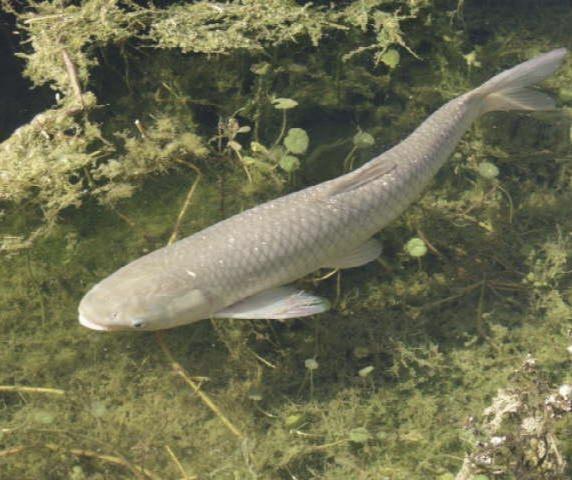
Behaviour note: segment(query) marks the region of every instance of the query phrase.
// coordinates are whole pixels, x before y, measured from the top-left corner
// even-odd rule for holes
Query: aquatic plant
[[[156,84],[133,78],[130,72],[140,60],[133,49],[149,48],[180,51],[184,53],[228,55],[248,51],[252,59],[271,49],[302,40],[317,48],[328,32],[348,32],[356,28],[365,35],[373,28],[377,36],[377,43],[366,48],[377,52],[392,69],[397,65],[396,50],[388,50],[392,44],[406,47],[399,25],[402,20],[415,18],[426,3],[406,2],[407,16],[390,11],[395,2],[374,1],[324,8],[281,0],[243,0],[226,4],[207,1],[168,5],[163,8],[129,2],[89,0],[78,5],[59,0],[31,2],[25,7],[17,7],[7,0],[2,3],[6,10],[16,16],[24,47],[17,55],[25,60],[24,74],[37,86],[47,85],[56,92],[56,104],[0,146],[3,154],[0,169],[3,173],[2,200],[9,202],[25,202],[31,207],[42,211],[44,218],[35,230],[24,232],[15,231],[3,237],[1,250],[12,250],[31,245],[34,239],[50,231],[62,211],[71,206],[77,207],[92,196],[109,205],[130,196],[140,184],[143,177],[172,169],[180,159],[199,160],[207,155],[205,138],[196,131],[192,104],[205,104],[205,99],[192,99],[176,86],[182,79],[158,78]],[[262,150],[246,152],[235,138],[236,133],[245,133],[245,125],[240,132],[225,127],[227,153],[237,158],[252,182],[250,170],[271,171],[276,164],[290,175],[301,166],[295,150],[281,150],[275,146],[262,155]],[[261,63],[251,71],[259,78],[254,92],[241,95],[239,109],[254,122],[254,141],[259,143],[261,115],[270,94],[269,63]],[[117,66],[109,64],[108,55],[116,55],[122,71],[117,79],[127,87],[128,98],[106,98],[93,73],[103,66],[117,76]],[[290,99],[274,99],[274,107],[283,111],[283,122],[279,142],[283,141],[285,111],[295,106]],[[143,105],[126,99],[135,96],[148,97]],[[57,172],[47,172],[54,161],[58,165]],[[102,108],[108,110],[103,121],[100,114]],[[219,116],[227,116],[229,111],[218,111]],[[276,185],[281,180],[273,173]]]

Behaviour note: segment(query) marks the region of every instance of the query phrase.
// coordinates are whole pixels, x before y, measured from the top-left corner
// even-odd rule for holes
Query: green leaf
[[[410,256],[415,257],[420,257],[424,256],[427,252],[427,247],[425,243],[422,239],[416,237],[409,240],[405,246],[405,249]]]
[[[300,413],[295,413],[290,415],[289,415],[284,419],[284,423],[285,427],[289,429],[298,427],[304,423],[305,418],[304,414]]]
[[[382,55],[381,54],[380,60],[391,69],[394,69],[399,63],[400,59],[400,55],[398,51],[390,48]]]
[[[308,147],[309,143],[309,137],[306,131],[300,128],[290,128],[283,142],[288,151],[295,154],[301,154],[305,153]]]
[[[276,109],[282,110],[286,110],[294,108],[299,104],[295,100],[288,98],[275,98],[272,102],[272,103]]]
[[[251,156],[246,155],[242,157],[242,163],[247,166],[251,166],[261,171],[272,171],[273,167],[274,166],[264,161]]]
[[[291,173],[298,169],[300,166],[300,160],[296,157],[292,155],[286,155],[280,160],[279,165],[283,170],[289,173]]]
[[[355,147],[359,149],[363,149],[368,148],[374,145],[375,141],[372,135],[366,132],[362,131],[358,131],[353,138],[353,143]]]
[[[352,429],[349,433],[349,439],[351,442],[358,443],[365,443],[371,439],[371,436],[367,429],[363,427],[357,427],[359,428]]]
[[[359,370],[358,373],[360,377],[365,378],[371,374],[371,372],[376,368],[370,365]]]
[[[253,141],[250,145],[252,152],[257,153],[261,153],[266,155],[269,153],[267,148],[265,146],[258,142]]]
[[[493,179],[499,175],[499,171],[498,167],[494,164],[490,162],[483,162],[479,163],[478,168],[478,173],[484,178],[489,179]]]
[[[265,62],[260,62],[262,63],[253,64],[250,68],[251,72],[257,75],[265,75],[269,72],[271,67],[269,63]]]

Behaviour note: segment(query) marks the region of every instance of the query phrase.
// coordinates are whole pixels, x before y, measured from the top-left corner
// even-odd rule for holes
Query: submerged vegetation
[[[272,107],[284,111],[297,105],[294,100],[275,98],[273,90],[279,71],[284,68],[280,46],[302,41],[316,48],[326,35],[343,32],[375,33],[376,42],[366,47],[348,48],[343,58],[356,55],[363,50],[374,52],[375,61],[396,67],[400,54],[392,47],[400,45],[413,54],[406,44],[400,28],[400,21],[415,17],[426,3],[412,0],[401,6],[410,12],[406,15],[384,11],[398,5],[384,0],[361,1],[339,8],[320,8],[282,0],[245,0],[224,4],[208,1],[174,4],[162,9],[113,0],[89,0],[79,5],[65,1],[33,2],[21,12],[5,0],[4,7],[15,15],[27,48],[16,54],[26,61],[24,73],[36,86],[47,85],[56,92],[56,103],[14,134],[0,146],[2,179],[7,187],[2,189],[0,199],[42,209],[44,224],[28,234],[13,232],[3,237],[2,248],[8,250],[29,247],[35,238],[49,232],[60,212],[70,206],[79,206],[86,198],[95,197],[107,204],[131,196],[142,177],[172,168],[182,160],[199,160],[207,157],[207,138],[198,134],[195,118],[200,107],[210,107],[212,113],[227,117],[220,121],[216,154],[221,158],[236,155],[252,182],[251,169],[272,173],[276,164],[289,174],[298,168],[299,160],[287,146],[285,151],[276,141],[272,150],[260,145],[260,137],[270,121],[268,110]],[[237,140],[236,134],[250,132],[250,126],[238,127],[237,114],[253,124],[253,142],[247,152]],[[291,63],[289,72],[311,77],[316,74],[302,64]],[[95,78],[98,67],[114,78],[98,82]],[[174,63],[182,58],[192,72],[179,70]],[[227,56],[228,61],[218,60],[212,69],[212,54]],[[292,140],[299,130],[293,130],[284,140]],[[119,98],[101,90],[109,86]],[[199,58],[179,54],[202,54]],[[283,140],[284,123],[278,140]],[[250,73],[243,68],[250,61]]]
[[[530,115],[496,112],[473,127],[423,199],[380,235],[385,249],[379,262],[335,276],[324,272],[300,282],[335,301],[334,310],[315,318],[282,323],[219,320],[191,325],[160,335],[100,334],[77,327],[77,303],[89,286],[132,259],[266,199],[332,177],[357,166],[405,136],[434,109],[498,71],[555,46],[572,47],[569,31],[572,15],[565,2],[469,2],[426,0],[363,0],[309,3],[284,0],[197,1],[149,3],[111,0],[53,1],[18,3],[3,0],[5,19],[16,22],[24,76],[35,86],[52,90],[52,105],[38,105],[33,118],[12,119],[15,129],[0,146],[0,477],[24,479],[350,479],[569,479],[572,460],[572,289],[569,260],[572,250],[570,122],[572,62],[546,84],[563,106],[562,112]]]

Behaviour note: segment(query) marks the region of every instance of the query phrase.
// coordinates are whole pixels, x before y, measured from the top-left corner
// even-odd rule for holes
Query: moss
[[[253,63],[262,59],[269,48],[276,54],[281,46],[307,40],[313,48],[324,42],[327,32],[360,32],[351,44],[375,31],[378,43],[367,48],[382,54],[393,44],[405,45],[399,25],[402,20],[417,18],[425,4],[410,1],[406,6],[408,16],[391,12],[395,2],[367,2],[356,10],[354,4],[322,8],[281,0],[265,1],[251,0],[222,5],[205,1],[172,5],[160,8],[127,2],[91,0],[80,5],[54,0],[49,2],[32,2],[24,9],[3,1],[5,9],[16,16],[19,30],[26,37],[25,46],[18,55],[26,61],[25,75],[36,85],[47,84],[57,92],[55,108],[42,112],[1,145],[2,157],[0,168],[7,188],[2,190],[0,199],[10,202],[26,202],[27,207],[42,210],[36,228],[10,232],[2,238],[2,250],[15,250],[30,246],[35,239],[50,233],[61,212],[93,198],[112,205],[131,196],[141,184],[140,177],[165,172],[182,159],[198,160],[206,157],[214,131],[196,131],[195,117],[204,106],[216,107],[216,114],[236,120],[236,112],[253,123],[255,141],[260,142],[261,124],[274,96],[271,90],[278,76],[305,76],[309,69],[302,64],[273,60],[274,70],[253,67],[252,74],[258,76],[253,89],[243,89],[250,80],[246,77],[237,91],[237,74],[242,75],[244,60]],[[270,162],[238,142],[233,132],[223,129],[218,135],[218,156],[239,160],[249,179],[248,191],[254,193],[269,179],[278,185],[291,178],[300,162],[279,152]],[[168,55],[174,51],[201,54],[235,54],[239,60],[219,61],[220,68],[212,68],[212,62],[199,59],[203,66],[192,65],[190,71],[179,72],[181,55]],[[151,47],[166,52],[149,61],[140,57],[135,49]],[[329,85],[327,96],[339,104],[340,86]],[[281,164],[287,175],[273,171]],[[334,83],[328,75],[323,83]],[[350,87],[355,92],[356,81]]]

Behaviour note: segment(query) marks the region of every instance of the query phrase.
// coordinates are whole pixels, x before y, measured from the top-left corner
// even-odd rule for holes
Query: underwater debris
[[[465,459],[461,470],[454,479],[459,480],[473,480],[480,475],[489,475],[493,477],[508,475],[518,478],[562,478],[567,468],[567,463],[560,451],[557,429],[558,421],[572,412],[572,387],[566,383],[556,388],[549,383],[533,357],[528,356],[513,376],[510,387],[499,389],[490,406],[485,409],[480,420],[471,418],[466,429],[471,433],[474,450]]]

